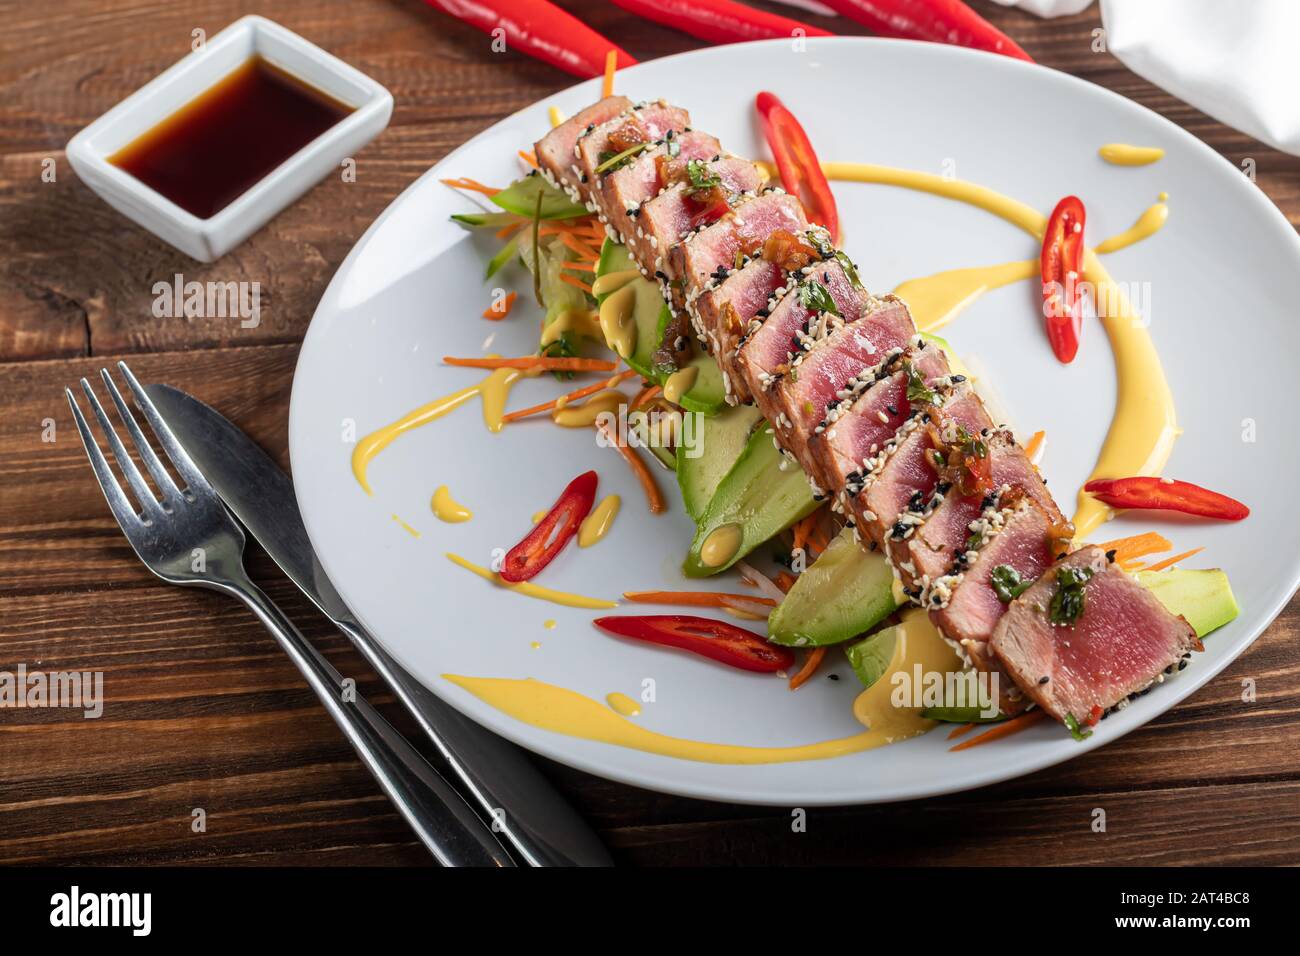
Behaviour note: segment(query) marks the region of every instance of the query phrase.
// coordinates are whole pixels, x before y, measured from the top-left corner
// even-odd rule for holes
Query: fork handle
[[[245,576],[240,580],[232,580],[225,589],[245,603],[265,625],[305,678],[378,782],[431,853],[444,866],[512,866],[516,865],[495,836],[460,795],[381,714],[359,695],[354,703],[344,703],[330,675],[332,668],[261,589]]]

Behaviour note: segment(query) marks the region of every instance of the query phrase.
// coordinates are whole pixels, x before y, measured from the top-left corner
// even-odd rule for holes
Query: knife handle
[[[519,748],[477,724],[434,695],[399,664],[353,618],[334,617],[335,623],[352,641],[416,719],[462,783],[465,793],[531,866],[611,867],[614,863],[599,838]]]

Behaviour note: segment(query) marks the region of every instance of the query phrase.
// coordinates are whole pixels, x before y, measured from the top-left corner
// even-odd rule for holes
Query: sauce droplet
[[[557,625],[557,621],[553,619],[549,619],[545,621],[543,625],[545,629],[550,630],[555,629]]]
[[[395,513],[391,515],[392,520],[400,526],[404,530],[413,537],[418,539],[422,536],[420,532],[402,519],[402,518]]]
[[[607,694],[606,701],[609,707],[617,713],[625,717],[638,717],[641,711],[638,703],[627,695],[617,692]]]
[[[621,505],[621,498],[617,495],[609,495],[597,504],[582,522],[579,529],[578,542],[580,547],[587,548],[601,541],[610,529]]]
[[[1156,147],[1143,147],[1120,143],[1104,144],[1099,150],[1099,154],[1105,161],[1115,165],[1130,166],[1142,166],[1151,164],[1164,157],[1164,149]]]
[[[599,321],[607,346],[621,357],[625,358],[634,352],[637,342],[637,330],[632,314],[636,300],[636,285],[629,284],[608,296],[600,306]]]
[[[665,399],[674,404],[678,404],[682,396],[690,391],[698,378],[699,370],[698,366],[686,366],[671,374],[663,385],[663,394]]]
[[[605,274],[595,279],[592,285],[592,295],[599,296],[613,292],[623,287],[640,275],[637,269],[628,269]]]
[[[441,520],[448,523],[461,523],[469,520],[474,516],[470,510],[453,499],[447,487],[443,485],[437,488],[431,500],[431,508],[435,515]]]
[[[705,538],[700,551],[700,561],[708,567],[720,567],[729,562],[739,549],[743,541],[743,531],[739,524],[729,523],[715,529]]]
[[[616,388],[599,392],[579,404],[556,408],[552,413],[552,420],[558,425],[569,428],[592,427],[600,415],[607,412],[616,413],[617,409],[627,401],[627,395]]]

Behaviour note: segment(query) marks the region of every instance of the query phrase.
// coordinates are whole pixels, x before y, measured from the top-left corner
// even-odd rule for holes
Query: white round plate
[[[292,396],[289,437],[298,498],[319,557],[350,607],[387,648],[435,692],[485,726],[538,753],[601,776],[661,791],[745,803],[803,806],[895,800],[962,790],[1024,774],[1100,747],[1170,708],[1227,666],[1277,614],[1300,581],[1300,515],[1285,491],[1299,456],[1291,412],[1294,355],[1299,354],[1300,242],[1284,218],[1246,176],[1189,134],[1123,97],[1068,75],[1010,59],[938,45],[871,39],[810,40],[802,53],[785,42],[724,46],[650,62],[618,73],[617,90],[635,99],[666,99],[690,109],[694,122],[741,156],[766,157],[752,105],[756,91],[774,90],[800,118],[824,160],[862,161],[945,174],[993,187],[1046,212],[1067,192],[1086,201],[1090,241],[1120,232],[1165,190],[1172,210],[1163,232],[1106,259],[1118,282],[1138,282],[1185,430],[1165,473],[1238,496],[1255,510],[1237,525],[1133,517],[1110,524],[1099,540],[1159,527],[1180,550],[1205,545],[1192,565],[1227,569],[1243,613],[1211,638],[1186,670],[1104,722],[1087,742],[1076,743],[1058,726],[1041,726],[993,745],[951,754],[942,731],[877,750],[822,761],[744,767],[691,762],[542,731],[514,720],[446,681],[442,674],[541,679],[601,700],[615,690],[634,696],[652,678],[657,697],[636,720],[657,732],[705,741],[767,746],[809,743],[856,733],[850,706],[859,688],[841,654],[796,694],[780,679],[742,673],[683,653],[629,643],[600,633],[589,623],[599,612],[572,610],[503,591],[448,562],[448,550],[486,566],[493,548],[511,546],[576,473],[595,467],[604,493],[619,492],[624,505],[609,538],[590,550],[571,547],[538,580],[548,586],[610,599],[629,589],[692,587],[677,569],[693,534],[670,472],[656,472],[672,503],[669,513],[652,518],[626,465],[587,430],[564,430],[538,420],[489,435],[474,404],[398,440],[370,466],[374,497],[365,496],[350,472],[349,424],[362,436],[436,397],[472,384],[484,373],[442,365],[441,357],[485,354],[522,355],[535,351],[537,320],[529,279],[516,264],[495,281],[521,293],[508,322],[483,321],[491,290],[481,281],[485,261],[498,244],[448,221],[474,203],[438,180],[462,175],[502,185],[521,173],[516,153],[548,130],[548,106],[570,115],[599,97],[599,82],[590,80],[514,114],[454,151],[399,196],[351,251],[324,295],[303,344]],[[1086,331],[1080,358],[1067,368],[1053,361],[1038,319],[1035,284],[1025,281],[985,295],[944,332],[960,355],[977,355],[1020,435],[1047,430],[1044,471],[1067,513],[1100,447],[1112,412],[1115,377],[1108,342],[1095,322]],[[940,270],[1035,257],[1035,241],[1006,222],[961,203],[893,187],[835,183],[846,246],[875,292]],[[1107,165],[1096,151],[1110,141],[1163,147],[1165,159],[1140,169]],[[429,510],[432,491],[444,483],[476,516],[466,524],[441,524]],[[511,407],[544,401],[563,389],[548,375],[516,387]],[[393,514],[420,531],[418,539],[401,529]]]

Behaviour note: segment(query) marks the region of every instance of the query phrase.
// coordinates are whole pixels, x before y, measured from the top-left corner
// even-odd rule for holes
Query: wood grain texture
[[[143,381],[170,381],[219,407],[287,466],[286,412],[297,345],[326,282],[356,238],[395,195],[441,156],[502,116],[569,84],[569,77],[511,54],[492,55],[485,37],[410,0],[280,0],[273,8],[228,0],[175,4],[122,0],[0,5],[0,288],[0,666],[104,671],[106,712],[95,721],[65,710],[0,710],[0,861],[69,863],[424,864],[428,860],[269,636],[228,599],[162,586],[138,563],[108,513],[72,426],[62,389],[124,355]],[[549,763],[544,768],[600,830],[621,862],[644,864],[979,863],[1295,863],[1300,861],[1300,612],[1293,604],[1233,666],[1183,704],[1136,733],[1062,766],[980,791],[899,805],[809,811],[807,833],[793,833],[789,809],[759,809],[680,799],[618,785]],[[325,181],[222,262],[202,267],[142,232],[95,199],[68,168],[61,149],[75,131],[184,54],[196,27],[211,34],[246,12],[264,12],[375,76],[393,91],[397,104],[390,128],[358,156],[358,182]],[[1090,50],[1097,12],[1050,22],[981,2],[976,5],[1042,62],[1112,88],[1181,124],[1236,164],[1253,158],[1260,186],[1294,223],[1300,222],[1300,163],[1213,121]],[[263,322],[250,331],[229,320],[154,319],[151,285],[180,271],[188,278],[258,281],[262,288]],[[251,568],[318,646],[399,726],[413,730],[359,657],[258,554]],[[696,41],[631,18],[610,4],[563,2],[643,60],[696,47]],[[207,811],[207,833],[190,831],[195,807]],[[1256,680],[1258,700],[1241,702],[1241,680]],[[1096,807],[1108,814],[1105,834],[1090,828]],[[854,25],[808,17],[844,33],[860,33]],[[55,160],[56,183],[40,180],[46,158]]]

